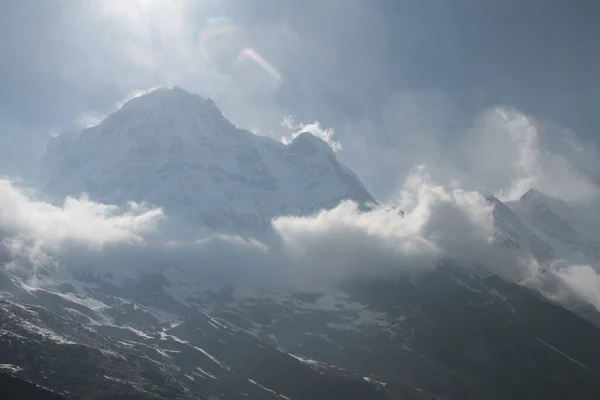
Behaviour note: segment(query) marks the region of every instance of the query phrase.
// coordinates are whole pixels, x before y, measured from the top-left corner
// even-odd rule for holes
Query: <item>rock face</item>
[[[15,377],[0,371],[0,391],[5,399],[39,400],[65,400],[66,398],[55,393],[47,389],[38,386],[32,383]],[[4,369],[10,369],[10,367],[4,364]]]
[[[38,269],[34,285],[0,245],[0,362],[6,374],[40,384],[67,398],[106,399],[379,399],[386,400],[459,399],[597,399],[600,392],[600,330],[589,321],[600,323],[599,313],[591,307],[576,310],[588,320],[549,302],[538,293],[497,277],[483,266],[467,266],[443,259],[434,270],[417,275],[343,281],[326,287],[254,287],[242,280],[234,285],[214,284],[199,277],[197,265],[170,264],[140,272],[111,257],[111,270],[132,271],[121,280],[80,267],[55,274],[52,269]],[[233,127],[211,101],[176,88],[157,90],[130,101],[98,125],[78,134],[58,136],[50,145],[43,162],[45,189],[58,196],[87,192],[93,200],[119,205],[131,200],[163,206],[168,215],[211,230],[243,234],[264,231],[272,217],[284,214],[309,214],[348,198],[365,205],[374,200],[353,173],[339,163],[325,142],[309,134],[300,134],[289,146]],[[592,225],[583,223],[569,206],[533,190],[517,202],[505,204],[492,196],[487,200],[494,205],[494,238],[498,243],[536,258],[541,264],[575,250],[591,260],[597,257]]]
[[[90,276],[73,276],[61,279],[39,277],[36,289],[4,274],[0,300],[0,352],[4,364],[15,367],[11,374],[36,382],[69,398],[110,399],[235,399],[239,398],[274,399],[596,399],[600,387],[596,372],[600,370],[600,331],[591,323],[556,305],[552,305],[535,292],[507,282],[482,269],[475,270],[447,262],[427,274],[382,281],[347,282],[335,288],[322,288],[311,291],[271,290],[252,292],[225,287],[182,293],[180,285],[194,277],[188,271],[152,273],[132,279],[122,287],[114,286],[101,278]]]
[[[165,294],[152,296],[154,300],[164,300],[160,308],[145,306],[133,300],[124,300],[128,292],[100,286],[82,278],[69,284],[63,283],[55,289],[34,289],[25,285],[5,286],[0,295],[0,352],[4,367],[14,376],[26,378],[59,392],[68,399],[228,399],[248,398],[257,399],[393,399],[382,383],[336,367],[291,354],[266,344],[248,332],[213,318],[198,307],[184,306]],[[145,298],[143,289],[130,291],[133,297]],[[133,286],[146,286],[150,282],[146,278]]]
[[[252,232],[265,228],[273,217],[284,214],[309,214],[323,208],[333,208],[343,199],[352,199],[362,204],[374,201],[356,176],[336,160],[335,154],[324,141],[308,133],[301,134],[288,145],[238,129],[226,120],[212,101],[176,88],[163,88],[129,101],[98,125],[74,134],[61,135],[50,143],[42,163],[42,180],[47,191],[59,196],[76,195],[84,191],[94,200],[110,204],[121,204],[127,201],[145,202],[163,207],[168,215],[215,230]]]
[[[220,292],[207,297],[217,301],[214,315],[242,326],[271,342],[294,353],[332,363],[350,370],[371,374],[386,382],[401,382],[450,399],[555,399],[568,398],[593,399],[600,389],[596,376],[599,369],[600,339],[597,328],[587,321],[556,305],[552,305],[535,292],[507,282],[484,270],[476,271],[448,262],[430,272],[414,277],[390,281],[350,282],[335,292],[316,291],[291,294],[263,294],[237,299],[235,293]]]

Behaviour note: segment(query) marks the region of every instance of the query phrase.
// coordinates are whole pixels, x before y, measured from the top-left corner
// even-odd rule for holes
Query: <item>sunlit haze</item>
[[[292,399],[425,399],[425,393],[440,399],[591,399],[600,397],[600,133],[600,5],[556,0],[99,0],[2,0],[0,8],[0,372],[37,383],[69,398]],[[82,362],[61,376],[71,358]],[[74,384],[96,378],[99,386]]]

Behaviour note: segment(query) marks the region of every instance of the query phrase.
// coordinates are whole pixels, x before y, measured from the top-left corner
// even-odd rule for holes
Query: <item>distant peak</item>
[[[160,109],[161,110],[195,110],[207,114],[222,116],[221,112],[213,100],[194,93],[189,92],[177,85],[172,87],[158,87],[136,93],[120,107],[120,110],[127,110],[135,112]]]
[[[542,199],[551,197],[534,188],[531,188],[525,193],[521,196],[521,200],[525,200]]]
[[[499,204],[503,204],[496,196],[492,195],[486,195],[485,198],[488,203],[496,205]]]
[[[530,188],[523,196],[539,195],[543,195],[543,193],[537,189],[535,188]]]
[[[569,209],[570,207],[569,203],[562,198],[546,194],[534,188],[533,188],[528,191],[521,197],[520,201],[524,203],[535,204],[543,204],[547,206],[557,209]]]
[[[169,87],[165,86],[161,87],[158,87],[138,92],[129,98],[123,105],[125,107],[130,107],[130,104],[135,104],[157,102],[174,101],[181,102],[185,101],[198,102],[205,102],[214,105],[213,101],[205,98],[197,94],[189,92],[178,86]]]
[[[325,152],[329,154],[334,155],[335,154],[333,150],[329,145],[329,144],[322,139],[308,132],[303,132],[297,135],[291,143],[290,146],[295,149],[306,150],[317,150]]]

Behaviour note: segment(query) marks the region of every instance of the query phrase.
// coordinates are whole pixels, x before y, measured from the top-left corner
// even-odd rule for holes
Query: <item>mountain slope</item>
[[[203,225],[214,230],[255,231],[266,227],[272,217],[284,214],[309,214],[323,208],[332,208],[343,199],[352,199],[362,204],[374,201],[355,175],[336,160],[335,154],[324,141],[307,133],[301,134],[288,145],[238,129],[226,120],[212,101],[176,88],[162,88],[131,100],[98,125],[85,130],[78,135],[64,135],[51,142],[42,161],[42,181],[47,192],[62,196],[87,192],[93,200],[111,204],[122,204],[127,201],[145,202],[164,207],[168,215]]]
[[[451,399],[594,399],[600,390],[597,374],[600,369],[600,331],[590,323],[556,305],[550,304],[538,293],[503,280],[484,270],[478,271],[446,261],[433,271],[416,276],[390,280],[350,281],[335,290],[317,289],[311,292],[287,293],[283,291],[242,296],[224,290],[217,293],[205,293],[199,302],[212,301],[215,315],[238,325],[293,353],[335,364],[350,370],[372,374],[384,381],[399,381]]]
[[[33,288],[16,281],[10,292],[0,292],[0,352],[4,365],[10,365],[14,374],[60,392],[67,398],[96,399],[236,399],[241,398],[264,399],[370,399],[393,400],[383,386],[347,371],[324,364],[316,365],[266,345],[250,334],[230,327],[202,312],[180,305],[179,315],[172,311],[151,308],[124,298],[128,292],[119,292],[119,296],[103,294],[94,290],[95,285],[87,283],[87,291],[82,281],[62,282],[58,292],[56,287]]]
[[[570,205],[564,201],[547,195],[535,189],[531,189],[518,200],[507,204],[538,236],[551,245],[555,252],[555,256],[577,263],[586,263],[597,264],[600,260],[600,225],[597,221],[598,216],[588,210],[584,213],[575,206]]]
[[[494,234],[496,241],[510,247],[518,248],[527,253],[531,254],[538,260],[544,262],[554,258],[555,252],[551,245],[543,240],[510,208],[495,197],[491,196],[486,200],[494,206],[493,216],[494,218]]]
[[[32,383],[15,377],[1,371],[0,372],[0,391],[5,399],[36,400],[65,400],[65,398],[46,389],[40,387]],[[3,369],[11,371],[10,366],[4,365],[0,365],[0,369]]]
[[[395,279],[348,281],[336,287],[320,287],[308,292],[282,287],[258,291],[245,287],[219,287],[181,295],[177,288],[195,276],[182,268],[177,275],[164,271],[132,277],[124,287],[113,286],[102,278],[86,275],[63,277],[38,276],[35,288],[9,275],[3,275],[0,299],[0,328],[3,362],[18,367],[20,375],[69,396],[104,399],[121,395],[130,398],[233,399],[250,394],[250,398],[281,399],[420,399],[433,392],[441,399],[595,399],[600,387],[597,374],[600,369],[600,331],[588,322],[558,306],[550,304],[536,292],[505,281],[488,272],[445,262],[429,273]]]

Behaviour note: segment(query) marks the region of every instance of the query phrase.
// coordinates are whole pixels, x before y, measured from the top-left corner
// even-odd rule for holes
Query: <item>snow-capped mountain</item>
[[[597,217],[588,209],[585,213],[576,206],[571,205],[563,200],[547,195],[535,189],[531,189],[518,200],[506,204],[529,228],[536,236],[552,247],[554,251],[553,258],[557,258],[597,264],[600,259],[600,225],[595,221]]]
[[[512,204],[513,208],[524,218],[529,221],[534,228],[544,233],[561,241],[575,245],[584,243],[586,240],[581,233],[576,230],[572,225],[576,218],[574,211],[570,208],[566,202],[546,195],[536,189],[532,189],[527,192],[516,202]]]
[[[512,209],[495,197],[490,196],[486,199],[494,206],[494,235],[496,241],[510,247],[514,247],[531,254],[540,261],[547,261],[554,258],[554,250],[551,245],[541,239]]]
[[[117,257],[110,258],[111,269],[127,275],[117,280],[107,268],[98,273],[77,258],[76,268],[36,269],[34,281],[28,268],[16,268],[0,239],[0,368],[10,375],[35,382],[67,398],[119,399],[379,399],[383,400],[468,399],[595,399],[600,391],[600,337],[598,327],[544,298],[537,292],[499,278],[482,266],[468,266],[442,259],[436,268],[423,274],[346,281],[307,289],[278,284],[255,288],[244,278],[225,284],[193,263],[169,262],[156,268],[132,269]],[[338,162],[328,144],[309,134],[300,134],[289,146],[236,128],[225,119],[212,101],[175,88],[157,90],[131,100],[97,126],[72,134],[63,134],[50,143],[42,164],[44,188],[58,196],[87,192],[93,200],[118,205],[131,200],[163,206],[167,214],[211,229],[252,234],[267,226],[272,217],[283,214],[306,214],[336,205],[344,198],[366,204],[374,201],[354,174]],[[542,264],[561,256],[572,247],[593,249],[593,226],[581,222],[577,212],[567,204],[533,190],[518,201],[506,204],[491,196],[487,200],[494,205],[494,236],[497,243],[533,256]],[[596,310],[584,310],[589,321],[600,321]]]
[[[218,230],[254,231],[265,227],[273,217],[284,214],[308,214],[323,208],[332,208],[343,199],[351,199],[363,204],[374,201],[355,175],[336,160],[335,154],[324,141],[308,133],[299,134],[289,145],[236,128],[221,113],[213,101],[175,87],[158,89],[129,101],[99,124],[76,134],[64,134],[51,142],[42,161],[42,180],[47,191],[58,196],[73,195],[85,192],[94,200],[110,204],[121,204],[127,201],[143,202],[164,207],[168,215]]]

